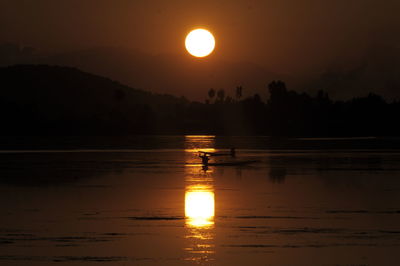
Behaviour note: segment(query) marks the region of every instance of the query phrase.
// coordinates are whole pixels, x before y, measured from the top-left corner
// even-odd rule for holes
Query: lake
[[[399,265],[400,257],[400,152],[398,140],[369,138],[353,139],[275,139],[265,137],[153,136],[148,137],[114,138],[105,139],[88,138],[84,140],[77,138],[53,140],[39,139],[34,142],[22,138],[10,145],[4,138],[0,157],[0,265],[344,265]],[[211,162],[253,161],[250,165],[202,167],[199,151],[228,153],[231,147],[236,147],[236,159],[229,156],[211,157]]]

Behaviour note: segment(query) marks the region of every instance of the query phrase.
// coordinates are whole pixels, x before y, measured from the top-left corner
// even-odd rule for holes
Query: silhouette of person
[[[203,165],[202,167],[202,171],[206,173],[207,172],[209,168],[208,169],[208,165]]]
[[[202,164],[206,166],[208,165],[209,158],[207,154],[202,154],[204,155],[199,155],[199,156],[202,160]]]

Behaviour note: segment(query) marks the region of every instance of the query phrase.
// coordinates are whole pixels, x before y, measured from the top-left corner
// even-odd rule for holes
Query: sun
[[[205,57],[211,54],[215,48],[215,39],[211,32],[205,29],[195,29],[190,32],[187,36],[185,41],[185,45],[188,52],[192,55],[199,58],[204,57]]]

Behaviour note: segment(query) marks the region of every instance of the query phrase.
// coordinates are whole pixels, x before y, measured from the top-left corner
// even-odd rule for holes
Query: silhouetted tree
[[[253,99],[255,103],[261,103],[261,98],[259,94],[254,94]]]
[[[330,101],[328,93],[327,93],[322,90],[318,90],[316,100],[318,104],[318,105],[323,106],[321,105],[326,105],[330,104],[331,101]]]
[[[224,89],[219,89],[217,93],[217,97],[218,101],[223,102],[225,98],[225,93]]]
[[[288,94],[287,87],[286,89],[286,85],[284,82],[277,80],[279,81],[274,81],[269,84],[268,87],[270,96],[269,103],[273,105],[275,104],[279,105],[281,103],[287,98]]]
[[[216,93],[216,91],[212,88],[208,91],[208,95],[210,99],[210,101],[215,97]]]
[[[236,86],[236,99],[239,101],[243,95],[242,92],[243,94],[243,88],[242,86],[238,86],[237,88]]]
[[[74,68],[26,65],[0,68],[0,78],[3,90],[0,99],[0,118],[3,126],[0,135],[14,136],[21,135],[70,135],[119,134],[234,134],[291,136],[400,136],[400,129],[397,122],[400,112],[400,101],[389,103],[382,97],[372,93],[364,97],[360,97],[345,101],[332,101],[324,90],[320,90],[314,95],[288,90],[283,81],[273,81],[268,86],[270,98],[267,104],[261,101],[260,95],[256,94],[237,102],[222,89],[218,90],[210,89],[206,100],[209,104],[211,99],[220,104],[213,105],[189,101],[182,97],[178,98],[168,95],[160,95],[130,88],[104,78],[79,71]],[[243,88],[238,86],[235,98],[240,99]],[[276,172],[270,176],[284,175],[284,172]]]

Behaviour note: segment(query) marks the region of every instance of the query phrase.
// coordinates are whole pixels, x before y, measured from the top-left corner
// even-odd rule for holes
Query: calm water
[[[271,149],[270,140],[259,138],[233,140],[208,136],[177,137],[155,137],[129,145],[128,149],[106,147],[75,150],[29,150],[9,151],[3,150],[0,154],[0,265],[347,265],[400,265],[400,150],[382,149],[367,150],[334,148],[338,140],[318,140],[294,149]],[[227,151],[232,142],[238,147],[237,160],[257,160],[254,164],[243,166],[216,166],[205,169],[199,164],[198,151]],[[326,145],[329,149],[316,150],[312,147]]]

